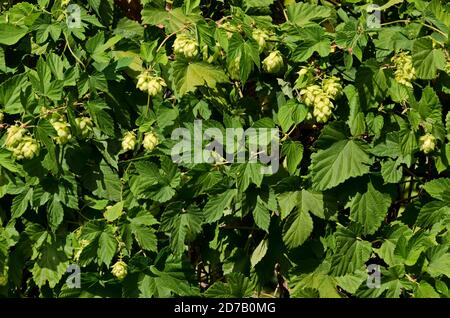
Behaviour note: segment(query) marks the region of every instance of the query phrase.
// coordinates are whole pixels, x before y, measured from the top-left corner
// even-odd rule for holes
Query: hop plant
[[[252,33],[252,38],[257,42],[259,46],[259,50],[262,51],[265,47],[266,45],[266,41],[269,37],[267,33],[259,29],[255,29]]]
[[[53,137],[58,144],[63,145],[67,143],[72,137],[70,129],[70,125],[66,122],[60,121],[53,121],[52,124],[53,128],[55,129],[57,133],[57,137]]]
[[[82,137],[87,137],[92,130],[93,126],[93,123],[91,118],[89,117],[79,117],[75,119],[76,124],[79,129],[81,133]]]
[[[4,113],[2,112],[0,112],[0,124],[2,124],[4,119]]]
[[[280,71],[284,64],[283,62],[283,58],[280,52],[278,51],[274,51],[269,54],[269,56],[264,59],[262,63],[263,65],[264,70],[268,73],[277,73]]]
[[[330,98],[334,98],[338,96],[341,92],[342,91],[342,87],[340,83],[339,82],[339,78],[335,76],[330,76],[332,77],[325,78],[322,82],[322,88],[325,94],[329,96]]]
[[[323,93],[321,87],[317,85],[310,85],[312,86],[308,86],[307,88],[300,91],[300,94],[302,98],[304,103],[308,106],[314,106],[314,102],[317,96],[318,96]]]
[[[327,94],[321,94],[317,96],[316,97],[314,103],[314,109],[313,114],[318,122],[321,123],[326,123],[331,115],[332,113],[332,109],[334,106],[330,99],[325,95]]]
[[[39,151],[39,145],[37,141],[30,136],[24,136],[16,146],[12,149],[14,157],[19,160],[24,159],[31,159],[38,155]]]
[[[219,25],[219,28],[221,28],[227,31],[227,38],[230,39],[234,33],[239,32],[239,28],[237,26],[233,25],[228,21],[224,23]]]
[[[240,77],[240,55],[239,55],[231,61],[228,65],[228,69],[231,79],[236,80],[238,80]]]
[[[436,145],[436,139],[432,134],[428,133],[419,138],[420,144],[420,150],[427,154],[431,152],[435,149]]]
[[[175,54],[178,54],[183,55],[187,58],[192,58],[198,55],[199,51],[199,46],[197,41],[186,34],[183,33],[178,35],[174,42],[173,47]]]
[[[393,57],[391,59],[394,64],[396,69],[394,73],[395,77],[395,80],[399,83],[409,87],[413,87],[411,83],[415,78],[415,74],[416,72],[412,62],[412,56],[404,52],[401,52]]]
[[[145,71],[138,75],[137,89],[138,87],[141,91],[148,92],[148,94],[152,96],[156,96],[158,94],[162,91],[163,87],[167,86],[163,78],[155,76],[151,76],[149,72]]]
[[[143,141],[143,145],[146,150],[151,151],[158,145],[158,141],[157,137],[154,133],[150,132],[151,133],[146,133]]]
[[[126,263],[121,260],[120,260],[116,262],[112,267],[111,273],[120,280],[123,280],[127,275],[127,269],[128,267]]]
[[[132,132],[126,132],[124,136],[122,142],[122,149],[125,151],[134,150],[134,149],[136,145],[136,135]]]
[[[12,148],[17,146],[18,144],[23,138],[26,133],[26,129],[23,128],[19,126],[10,126],[7,130],[7,136],[5,142],[5,147],[8,148]]]

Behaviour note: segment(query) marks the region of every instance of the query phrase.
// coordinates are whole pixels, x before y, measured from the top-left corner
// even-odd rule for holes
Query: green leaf
[[[0,166],[14,173],[21,175],[25,172],[24,171],[21,166],[14,161],[11,157],[11,152],[8,151],[4,149],[0,149]]]
[[[291,249],[301,245],[305,242],[310,235],[313,229],[313,222],[311,217],[309,213],[303,209],[299,209],[290,214],[286,220],[283,230],[283,240],[288,248]]]
[[[7,45],[13,45],[16,43],[24,36],[28,33],[28,28],[24,26],[20,25],[17,25],[9,23],[0,23],[0,34],[3,34],[0,38],[0,44]]]
[[[224,192],[214,196],[209,199],[205,206],[203,210],[205,217],[205,222],[210,223],[216,222],[222,217],[225,210],[230,207],[232,200],[236,197],[237,193],[237,189],[229,189]]]
[[[251,281],[241,273],[231,273],[226,276],[227,282],[225,283],[218,281],[213,284],[206,292],[206,296],[212,298],[247,298],[252,296],[253,292],[253,287]]]
[[[430,284],[425,281],[420,281],[414,292],[414,298],[440,298],[440,296]]]
[[[269,228],[270,224],[270,214],[269,210],[262,199],[261,199],[259,195],[257,199],[256,205],[252,213],[256,225],[263,230],[268,233]]]
[[[422,227],[429,228],[443,220],[450,220],[450,207],[448,202],[436,201],[432,201],[422,206],[416,221],[417,225]]]
[[[253,69],[254,65],[259,68],[260,64],[259,51],[259,47],[257,43],[253,40],[245,41],[239,34],[235,33],[229,41],[227,61],[228,65],[233,65],[236,59],[239,59],[239,79],[242,83],[244,85]]]
[[[185,246],[185,241],[190,241],[195,239],[196,235],[201,232],[202,228],[203,214],[198,208],[192,207],[185,208],[177,203],[164,212],[161,218],[161,230],[165,231],[170,233],[170,242],[172,250],[177,254],[181,254],[184,250]]]
[[[258,245],[253,252],[251,256],[250,261],[252,268],[256,266],[264,257],[266,254],[268,249],[269,241],[268,239],[263,239]]]
[[[215,88],[217,83],[222,83],[230,81],[223,70],[205,62],[189,62],[182,59],[178,59],[172,63],[171,72],[171,76],[174,86],[178,95],[182,96],[189,92],[194,92],[198,86],[207,86],[211,88]]]
[[[367,152],[367,145],[361,142],[353,140],[343,140],[335,143],[329,148],[325,150],[319,150],[318,152],[311,155],[311,168],[313,187],[316,190],[326,190],[334,187],[350,178],[364,175],[369,172],[370,166],[372,162]]]
[[[1,83],[0,86],[0,104],[4,105],[4,112],[11,114],[15,114],[19,113],[23,111],[23,107],[20,101],[20,95],[22,90],[26,88],[27,78],[26,74],[18,74]]]
[[[131,222],[131,228],[132,232],[134,235],[136,240],[141,248],[148,251],[157,251],[157,238],[153,229],[149,227]]]
[[[116,239],[114,236],[114,231],[112,225],[107,225],[101,234],[100,234],[98,243],[99,243],[97,254],[99,263],[103,263],[108,266],[109,266],[116,252],[118,244]]]
[[[31,203],[32,198],[33,194],[33,189],[31,188],[27,188],[22,192],[13,198],[11,209],[11,216],[13,219],[21,217],[26,211],[28,207],[29,203]]]
[[[444,70],[446,63],[445,52],[441,49],[435,49],[433,46],[433,42],[431,38],[420,38],[422,39],[417,39],[414,43],[412,54],[413,61],[413,65],[416,70],[417,77],[421,79],[433,79],[437,77],[437,70]]]
[[[332,257],[331,273],[335,276],[342,276],[351,273],[355,273],[356,270],[361,269],[364,264],[369,259],[372,252],[372,248],[370,243],[359,238],[358,236],[362,229],[358,226],[354,225],[347,228],[339,227],[336,233],[337,252]]]
[[[232,172],[236,175],[238,188],[238,192],[244,192],[248,187],[252,183],[258,186],[262,184],[263,175],[261,171],[263,166],[259,163],[255,163],[247,162],[249,163],[237,164],[232,167]]]
[[[348,123],[352,136],[358,136],[364,134],[366,130],[366,126],[365,121],[364,114],[361,110],[361,104],[359,94],[354,86],[349,85],[344,88],[344,92],[349,102],[350,112],[349,116]]]
[[[300,142],[296,141],[290,141],[288,140],[282,144],[282,154],[286,156],[284,160],[285,160],[288,172],[292,175],[294,174],[303,157],[303,146]]]
[[[90,115],[97,126],[105,133],[109,136],[114,136],[114,122],[110,114],[105,110],[110,108],[108,106],[104,101],[98,100],[93,101],[89,101],[86,105]]]
[[[450,204],[450,178],[439,178],[426,183],[423,187],[432,197],[436,199],[441,200]]]
[[[283,132],[287,133],[292,126],[292,125],[301,123],[306,117],[308,113],[308,109],[302,104],[299,104],[293,99],[285,103],[280,107],[277,115],[278,121],[283,131]]]
[[[53,232],[56,232],[57,229],[63,220],[64,216],[64,210],[59,198],[56,194],[54,196],[48,208],[48,222]]]
[[[69,262],[67,257],[64,251],[64,247],[61,243],[55,242],[47,243],[42,246],[39,251],[40,252],[39,257],[31,270],[33,279],[38,287],[42,287],[48,282],[50,288],[54,288],[61,279],[64,274],[69,266]]]
[[[395,248],[394,253],[394,258],[397,264],[404,264],[408,266],[412,266],[417,263],[418,260],[423,251],[425,250],[433,244],[429,237],[423,232],[417,232],[412,236],[408,238],[404,237],[400,237]]]
[[[427,251],[427,259],[430,261],[426,270],[432,277],[438,277],[444,275],[450,278],[450,254],[448,251],[448,247],[443,245],[439,245],[441,246],[436,246]]]
[[[381,165],[381,174],[383,178],[385,184],[388,183],[399,183],[403,175],[403,171],[401,168],[401,162],[398,160],[395,161],[391,159],[387,159],[387,160],[382,162]]]
[[[107,208],[103,215],[108,222],[112,222],[119,218],[123,213],[123,205],[124,205],[123,201],[121,201],[117,203],[109,208]]]
[[[320,6],[307,3],[296,3],[295,5],[291,5],[286,7],[286,12],[288,21],[300,27],[310,24],[314,21],[319,21],[324,19],[330,17],[332,12],[330,8],[324,6]]]
[[[374,188],[371,182],[369,182],[366,193],[358,192],[345,207],[350,207],[350,219],[362,225],[364,234],[373,234],[380,226],[386,216],[391,203],[390,195],[385,193],[380,192]]]
[[[298,45],[297,44],[294,51],[292,54],[292,60],[296,62],[306,62],[316,51],[320,56],[325,57],[330,54],[330,48],[331,42],[322,27],[313,26],[311,27],[302,28],[301,36],[301,40]]]

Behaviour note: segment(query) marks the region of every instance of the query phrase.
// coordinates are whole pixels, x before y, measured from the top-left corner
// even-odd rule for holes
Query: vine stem
[[[66,46],[64,47],[67,47],[72,55],[75,59],[76,61],[82,65],[85,70],[86,68],[86,67],[82,61],[76,56],[72,50],[70,45],[69,42],[69,41],[66,34],[64,32],[64,36],[66,40]]]
[[[165,37],[164,39],[158,47],[156,51],[157,52],[161,51],[160,50],[164,45],[171,37],[184,30],[188,27],[186,26],[184,26],[178,30],[173,32]]]
[[[298,125],[294,125],[294,126],[290,131],[286,133],[282,139],[280,141],[282,142],[286,140],[295,130],[297,126]]]

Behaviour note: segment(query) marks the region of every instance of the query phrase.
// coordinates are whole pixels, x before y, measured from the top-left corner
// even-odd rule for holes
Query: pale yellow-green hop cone
[[[313,106],[315,101],[316,97],[322,94],[322,90],[320,86],[316,85],[310,85],[312,86],[308,86],[306,89],[302,89],[300,92],[300,95],[303,102],[308,106]]]
[[[252,32],[252,37],[258,44],[260,53],[262,51],[263,51],[266,45],[266,41],[269,37],[267,33],[259,29],[257,29]]]
[[[54,129],[55,129],[57,133],[57,137],[53,137],[58,144],[63,145],[67,143],[72,137],[70,129],[70,125],[66,122],[56,121],[51,123],[53,124],[52,125]]]
[[[431,152],[435,149],[436,145],[436,139],[432,134],[428,133],[419,138],[420,144],[420,150],[427,154]]]
[[[150,77],[147,83],[147,88],[149,95],[154,96],[155,96],[161,92],[162,92],[163,88],[167,86],[163,78],[159,77]]]
[[[81,133],[82,137],[87,137],[92,130],[93,126],[93,123],[91,118],[89,117],[79,117],[75,119],[75,121]]]
[[[5,147],[9,149],[14,147],[21,141],[24,136],[27,130],[19,126],[10,126],[7,130],[7,136],[5,142]]]
[[[120,280],[122,280],[126,277],[128,272],[127,269],[128,267],[126,263],[120,260],[121,261],[117,261],[112,267],[111,273]]]
[[[187,58],[192,58],[198,55],[199,51],[199,47],[197,41],[186,34],[179,34],[175,40],[173,46],[173,47],[175,54],[179,55],[183,55]]]
[[[336,76],[332,76],[328,78],[325,78],[322,82],[322,86],[324,93],[330,97],[330,98],[334,98],[340,95],[342,88],[341,84],[339,82],[339,78],[335,77]]]
[[[263,68],[267,73],[271,73],[272,74],[277,73],[280,71],[284,64],[283,62],[283,58],[280,52],[278,51],[274,51],[269,54],[269,56],[264,59],[262,63],[263,64]]]
[[[146,133],[143,141],[143,145],[146,150],[151,151],[158,145],[158,139],[156,135],[154,133],[150,132],[151,133]]]
[[[39,145],[36,140],[31,137],[24,137],[23,141],[22,139],[23,145],[22,149],[23,157],[27,159],[31,159],[38,155],[39,151]]]
[[[136,135],[132,132],[126,132],[122,140],[122,149],[123,151],[127,151],[134,150],[134,149],[136,145]]]
[[[416,72],[413,66],[412,57],[408,54],[404,52],[400,52],[391,59],[395,66],[396,70],[394,71],[395,79],[400,84],[410,87],[412,87],[412,82],[416,77]]]

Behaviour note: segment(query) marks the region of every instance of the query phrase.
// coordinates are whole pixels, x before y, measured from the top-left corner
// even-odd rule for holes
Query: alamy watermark
[[[80,28],[81,26],[81,10],[79,6],[75,4],[71,4],[67,6],[66,11],[67,12],[66,19],[66,23],[69,29],[76,28]]]
[[[178,128],[173,131],[171,138],[175,141],[179,141],[172,147],[171,154],[172,160],[177,163],[208,163],[215,164],[238,163],[261,163],[261,174],[273,174],[277,172],[279,168],[280,147],[279,130],[274,128],[249,128],[245,130],[242,128],[227,128],[223,130],[216,128],[208,128],[203,132],[203,124],[201,120],[194,120],[193,129],[183,128]]]
[[[368,278],[367,276],[366,286],[371,289],[376,288],[380,288],[381,284],[381,274],[380,265],[374,264],[370,264],[367,266]]]
[[[81,270],[79,266],[75,264],[71,264],[71,266],[70,264],[65,272],[70,273],[70,274],[66,280],[66,285],[67,283],[68,288],[74,289],[75,288],[81,288]]]
[[[373,4],[369,4],[367,8],[366,9],[367,13],[368,13],[366,22],[367,28],[372,29],[380,28],[381,26],[381,8],[379,5]]]

